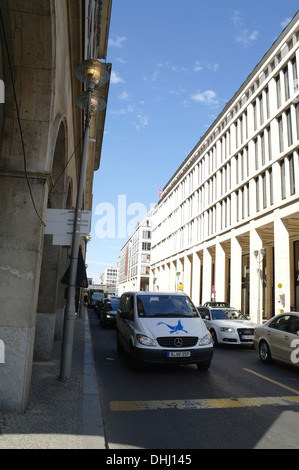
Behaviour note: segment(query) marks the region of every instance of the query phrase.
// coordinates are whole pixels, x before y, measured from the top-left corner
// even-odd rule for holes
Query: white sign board
[[[53,245],[64,245],[71,246],[74,226],[75,216],[75,210],[59,209],[47,209],[46,225],[45,230],[45,234],[53,234]],[[91,228],[91,211],[81,211],[80,234],[82,236],[89,235]]]

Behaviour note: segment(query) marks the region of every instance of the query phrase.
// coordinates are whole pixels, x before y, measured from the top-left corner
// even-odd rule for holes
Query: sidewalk
[[[0,411],[0,449],[105,449],[105,445],[98,390],[90,333],[87,309],[84,309],[84,318],[76,318],[73,349],[72,368],[72,374],[70,382],[62,382],[58,380],[60,369],[61,341],[55,341],[52,361],[47,362],[34,362],[33,366],[31,390],[29,404],[25,413],[21,414]]]

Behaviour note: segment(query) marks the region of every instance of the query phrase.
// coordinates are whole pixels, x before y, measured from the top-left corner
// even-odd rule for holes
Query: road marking
[[[110,411],[139,411],[165,409],[193,410],[202,409],[213,409],[234,408],[257,407],[268,405],[290,406],[299,404],[299,396],[284,396],[280,397],[255,397],[207,399],[183,400],[161,400],[139,401],[110,401]]]
[[[298,395],[299,395],[299,391],[285,385],[281,383],[267,377],[249,369],[246,368],[242,369],[257,376],[272,383],[290,391]]]

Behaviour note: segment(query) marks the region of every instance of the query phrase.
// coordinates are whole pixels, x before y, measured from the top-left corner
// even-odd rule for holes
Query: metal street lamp
[[[263,259],[266,253],[266,249],[262,248],[259,250],[254,250],[254,254],[256,258],[258,265],[258,303],[257,322],[258,324],[261,323],[261,310],[260,305],[261,295],[260,291],[261,283],[261,272],[260,265],[263,261]]]
[[[85,120],[85,125],[82,156],[75,212],[75,218],[73,232],[68,287],[64,323],[61,360],[60,376],[60,380],[66,381],[70,379],[71,372],[75,315],[75,297],[80,233],[82,202],[83,204],[84,184],[86,179],[87,159],[87,148],[89,136],[90,117],[100,111],[106,108],[106,104],[97,88],[109,81],[109,76],[108,66],[111,64],[104,64],[97,60],[84,60],[75,70],[75,74],[77,78],[86,84],[87,90],[75,100],[77,104],[86,111]]]

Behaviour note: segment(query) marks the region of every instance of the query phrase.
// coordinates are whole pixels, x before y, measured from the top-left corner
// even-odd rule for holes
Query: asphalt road
[[[177,366],[151,366],[139,371],[131,371],[127,356],[118,354],[116,347],[116,336],[114,328],[102,329],[94,312],[89,310],[91,333],[100,394],[106,443],[108,449],[158,449],[162,450],[215,449],[299,449],[299,369],[276,363],[268,366],[261,362],[256,351],[251,348],[222,347],[216,348],[210,370],[206,372],[199,371],[195,365]]]

